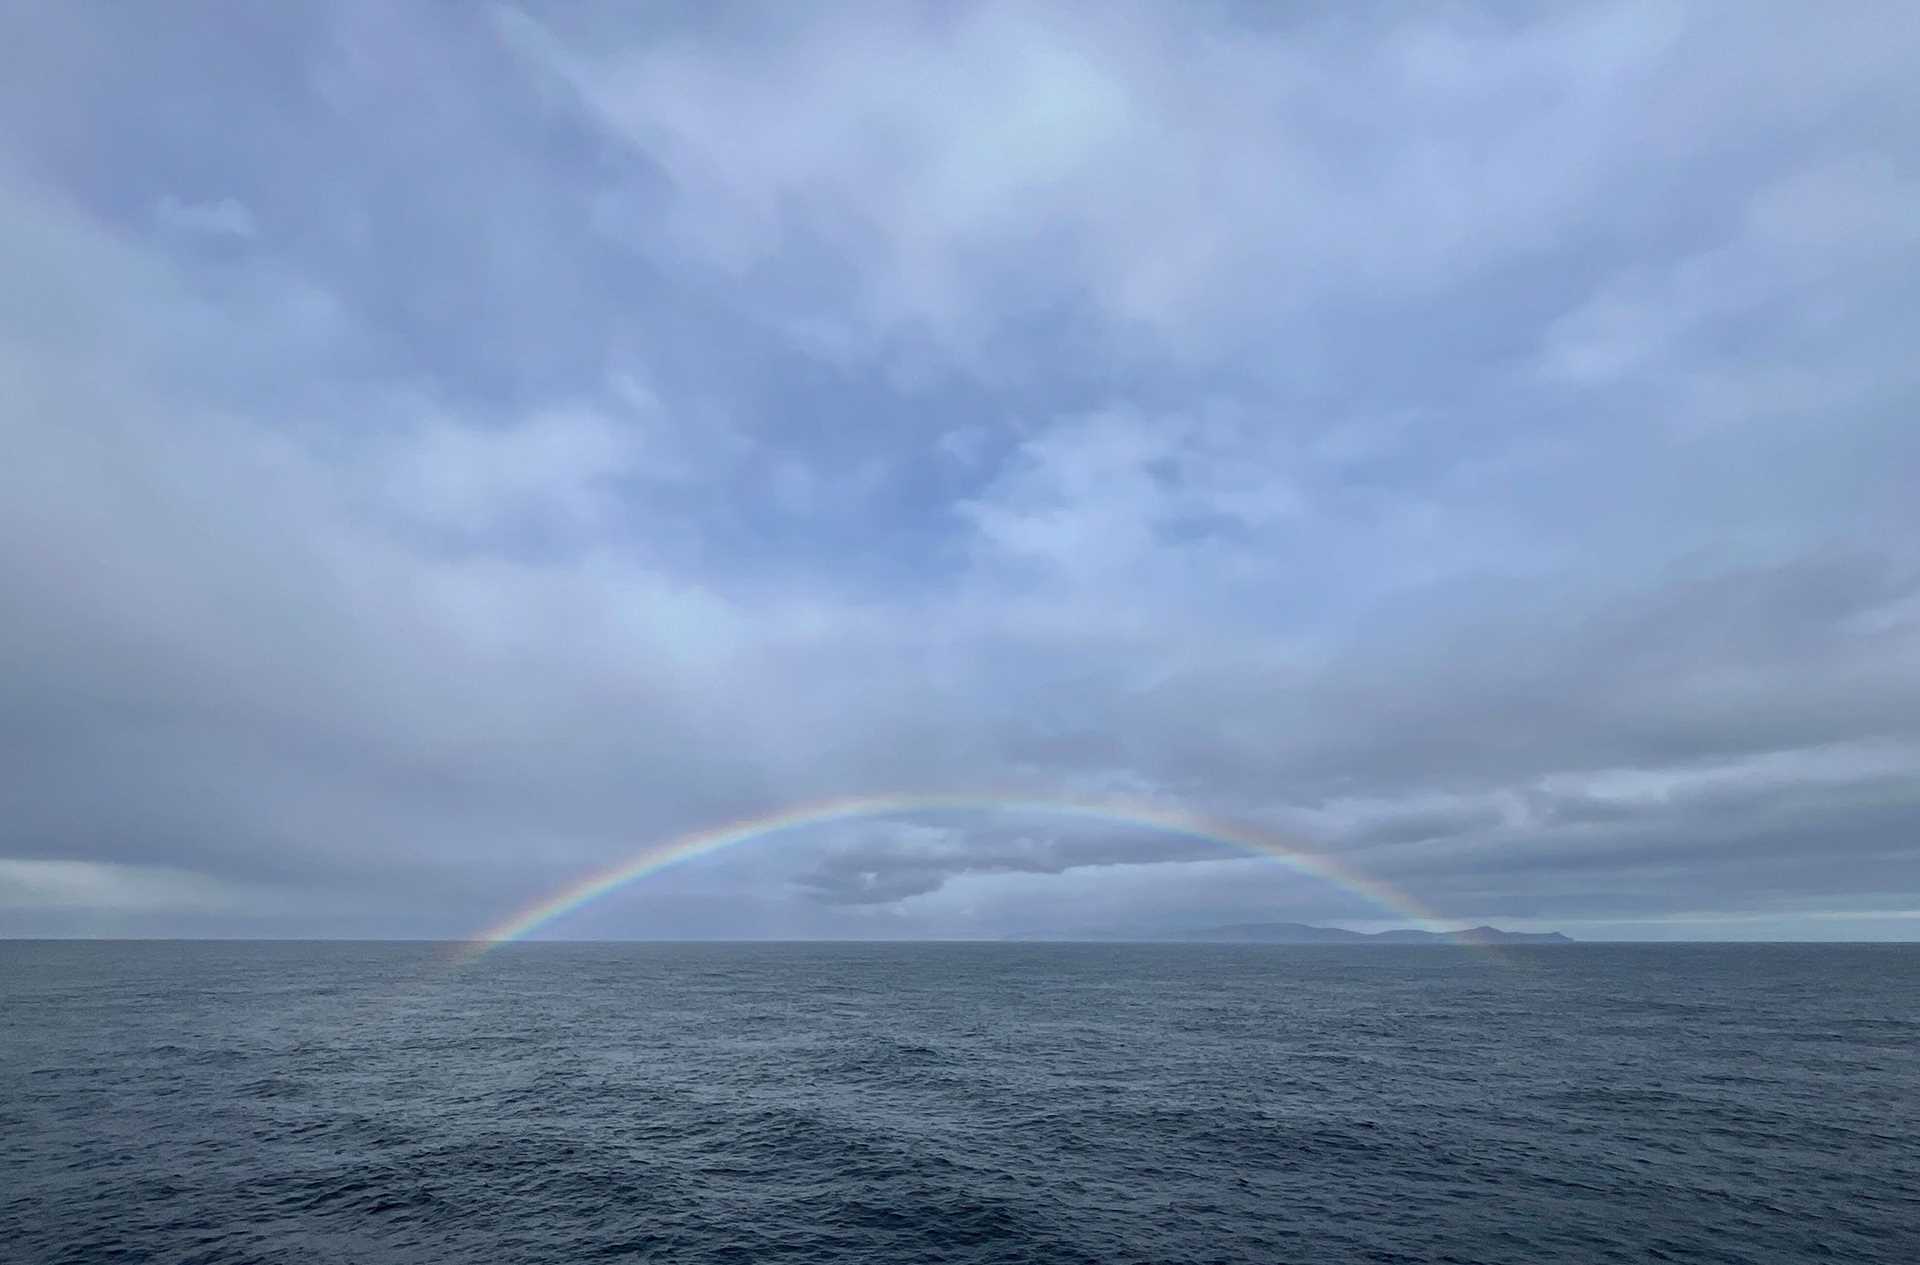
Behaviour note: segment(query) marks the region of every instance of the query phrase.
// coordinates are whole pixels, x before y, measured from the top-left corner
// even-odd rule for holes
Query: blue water
[[[426,945],[0,942],[0,1259],[9,1262],[688,1262],[1849,1261],[1920,1262],[1920,946],[1616,946],[1528,949],[1025,945],[532,945],[504,949],[460,970]]]

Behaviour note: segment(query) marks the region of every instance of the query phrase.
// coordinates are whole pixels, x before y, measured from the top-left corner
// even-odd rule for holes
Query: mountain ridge
[[[1438,932],[1407,928],[1368,933],[1299,923],[1280,922],[1235,924],[1203,930],[1182,938],[1211,941],[1275,943],[1472,944],[1567,944],[1575,941],[1561,932],[1513,932],[1487,925],[1452,931]]]
[[[1403,927],[1377,932],[1364,932],[1292,922],[1236,923],[1208,928],[1125,934],[1084,934],[1056,937],[1062,939],[1194,943],[1433,945],[1497,945],[1530,944],[1562,945],[1578,942],[1561,932],[1513,932],[1487,925],[1451,931],[1429,931]]]

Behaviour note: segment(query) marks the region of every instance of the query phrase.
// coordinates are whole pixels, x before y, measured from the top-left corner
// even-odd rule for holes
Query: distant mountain
[[[1534,933],[1507,931],[1484,925],[1459,931],[1435,932],[1413,929],[1399,929],[1370,933],[1296,923],[1237,924],[1163,936],[1158,938],[1207,942],[1302,944],[1571,944],[1574,940],[1558,932]]]
[[[1424,945],[1472,944],[1477,945],[1527,944],[1562,945],[1577,942],[1560,932],[1532,933],[1507,931],[1486,925],[1455,931],[1435,932],[1413,929],[1397,929],[1373,933],[1287,922],[1237,924],[1197,929],[1165,929],[1085,928],[1040,935],[1025,934],[1005,937],[1010,940],[1033,941],[1189,943]]]

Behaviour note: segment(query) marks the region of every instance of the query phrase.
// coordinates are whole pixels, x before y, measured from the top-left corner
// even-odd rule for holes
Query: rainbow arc
[[[1077,800],[989,794],[893,794],[834,798],[810,802],[692,832],[652,845],[617,863],[587,875],[482,930],[469,940],[467,961],[498,945],[524,939],[544,927],[618,890],[682,862],[773,835],[835,822],[961,811],[1082,819],[1204,840],[1275,859],[1297,871],[1357,895],[1391,914],[1429,924],[1445,921],[1403,890],[1371,877],[1333,858],[1259,827],[1149,802],[1122,800]]]

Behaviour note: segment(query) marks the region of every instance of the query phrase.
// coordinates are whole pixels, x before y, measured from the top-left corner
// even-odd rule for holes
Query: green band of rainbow
[[[822,799],[679,836],[643,850],[609,868],[595,872],[476,934],[467,957],[475,957],[496,945],[523,939],[539,928],[614,891],[682,861],[781,832],[839,821],[941,811],[977,811],[1070,817],[1160,831],[1210,841],[1275,858],[1290,867],[1359,896],[1393,914],[1428,923],[1445,921],[1405,892],[1256,827],[1152,803],[1116,800],[1071,800],[983,794],[893,794]]]

